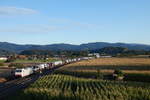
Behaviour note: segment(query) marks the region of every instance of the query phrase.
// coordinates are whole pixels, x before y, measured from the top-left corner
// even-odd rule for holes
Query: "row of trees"
[[[74,57],[83,56],[87,56],[89,52],[87,50],[81,51],[66,51],[68,50],[64,51],[57,51],[43,50],[26,50],[22,52],[19,54],[24,55],[31,55],[29,56],[34,55],[41,56],[44,55],[42,56],[52,57],[59,56]]]
[[[24,60],[47,60],[49,58],[54,57],[63,58],[61,59],[66,58],[72,58],[76,57],[87,56],[89,52],[87,51],[57,51],[43,50],[24,50],[26,51],[22,51],[20,54],[16,54],[10,55],[8,56],[8,60],[5,62],[12,62],[18,59],[21,60],[21,59]]]
[[[90,53],[100,53],[101,55],[105,55],[120,56],[125,56],[140,55],[150,55],[150,51],[140,50],[130,50],[126,48],[118,47],[105,47],[105,48],[93,50],[86,50],[78,51],[64,50],[56,51],[52,50],[54,51],[46,50],[26,50],[20,53],[22,55],[47,55],[53,57],[56,55],[65,55],[67,57],[75,57],[82,56],[86,56]]]
[[[118,47],[105,47],[105,48],[94,50],[90,50],[74,51],[64,50],[56,51],[52,50],[54,51],[46,50],[27,50],[23,51],[18,55],[25,55],[28,59],[32,60],[36,59],[40,59],[45,60],[46,58],[53,57],[61,57],[66,58],[64,57],[68,58],[79,57],[86,56],[90,53],[100,53],[102,55],[109,55],[122,57],[127,56],[142,55],[150,55],[150,51],[138,50],[130,50],[126,48]],[[27,59],[22,56],[11,55],[7,61],[7,62],[11,62],[17,59],[17,58],[20,59]],[[17,57],[22,57],[20,58]]]

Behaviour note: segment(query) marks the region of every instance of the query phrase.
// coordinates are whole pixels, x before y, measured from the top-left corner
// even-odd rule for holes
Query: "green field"
[[[51,58],[53,59],[43,60],[19,60],[21,59],[17,60],[16,60],[8,64],[8,67],[23,68],[22,67],[30,66],[40,63],[48,63],[53,62],[58,60],[59,59],[55,59]]]
[[[11,99],[9,100],[150,100],[150,84],[142,83],[128,82],[110,81],[98,80],[94,79],[90,79],[78,78],[66,75],[47,75],[37,80],[36,82],[26,89],[18,94],[18,95],[11,97]]]
[[[0,63],[4,63],[6,61],[4,60],[0,60]]]
[[[52,62],[57,60],[55,59],[43,60],[22,60],[18,59],[20,60],[16,60],[12,63],[33,63],[46,62]]]
[[[5,62],[4,60],[0,60],[0,67],[6,66],[5,65],[4,61]]]

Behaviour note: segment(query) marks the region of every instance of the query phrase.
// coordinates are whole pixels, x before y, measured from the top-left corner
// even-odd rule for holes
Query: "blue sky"
[[[150,44],[150,39],[149,41],[150,35],[150,0],[0,0],[0,42],[9,42],[21,44],[42,44],[63,43],[78,44],[92,42],[120,42],[133,43]]]

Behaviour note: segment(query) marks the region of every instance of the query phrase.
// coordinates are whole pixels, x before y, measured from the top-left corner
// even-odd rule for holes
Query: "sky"
[[[0,42],[8,42],[20,44],[42,44],[40,45],[47,44],[60,43],[79,44],[93,42],[113,42],[111,43],[120,42],[131,43],[150,44],[150,4],[150,0],[0,0]]]

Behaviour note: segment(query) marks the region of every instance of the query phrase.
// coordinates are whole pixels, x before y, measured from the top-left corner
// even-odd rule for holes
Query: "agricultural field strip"
[[[92,72],[93,70],[93,72],[97,70],[101,70],[103,72],[113,72],[111,71],[117,68],[121,69],[122,70],[126,73],[140,73],[138,72],[142,73],[146,73],[150,74],[150,59],[142,58],[114,58],[100,58],[102,59],[97,59],[85,61],[83,61],[72,64],[67,65],[62,68],[58,69],[60,70],[73,71],[81,71],[86,72],[84,71],[89,72],[87,71]]]
[[[88,95],[93,97],[94,98],[101,98],[101,95],[102,97],[107,96],[107,98],[112,95],[117,95],[117,94],[121,96],[121,95],[125,97],[122,98],[126,98],[126,96],[131,96],[127,94],[129,92],[137,94],[141,92],[143,96],[145,92],[146,93],[150,93],[150,85],[144,84],[144,85],[140,83],[134,83],[127,82],[129,83],[110,81],[106,81],[90,79],[77,78],[69,76],[63,75],[54,75],[50,76],[45,76],[41,78],[38,80],[27,89],[24,91],[28,91],[29,90],[31,92],[35,90],[38,92],[42,92],[46,93],[46,90],[49,94],[49,92],[54,90],[65,95],[81,96],[82,94],[86,99],[86,95],[88,98]],[[43,87],[43,83],[45,83],[45,84]],[[102,95],[100,94],[104,94]]]
[[[79,65],[77,66],[84,65],[82,66],[87,65],[103,65],[101,66],[106,65],[127,65],[127,66],[131,65],[135,66],[134,65],[138,66],[139,65],[150,65],[150,59],[140,58],[133,58],[135,59],[129,58],[100,58],[98,59],[94,59],[86,61],[83,61],[72,64],[74,66]]]
[[[43,78],[38,79],[35,83],[30,86],[33,88],[37,86],[40,88],[56,88],[60,89],[61,88],[63,89],[64,86],[62,85],[67,85],[69,81],[69,85],[71,83],[72,85],[72,82],[77,82],[77,84],[76,85],[81,82],[81,85],[83,81],[83,85],[84,89],[89,89],[91,92],[90,88],[94,86],[91,86],[97,83],[96,82],[99,84],[99,82],[103,83],[108,84],[108,85],[112,83],[118,85],[132,86],[136,87],[141,86],[141,87],[145,87],[145,85],[150,85],[150,84],[146,83],[145,82],[143,86],[143,83],[137,82],[122,82],[108,81],[104,80],[106,81],[102,80],[104,81],[101,80],[91,79],[78,78],[74,77],[72,79],[72,76],[62,75],[54,75],[50,76],[49,77],[47,76]],[[96,85],[101,87],[99,88],[105,88],[105,86],[102,86],[102,84],[98,85]],[[59,87],[57,87],[55,86],[59,85]],[[43,84],[44,82],[45,86]],[[91,87],[89,88],[86,87]],[[65,77],[66,76],[68,77]],[[78,81],[79,80],[81,81]],[[49,85],[50,84],[52,85]],[[137,85],[134,85],[135,84]]]

